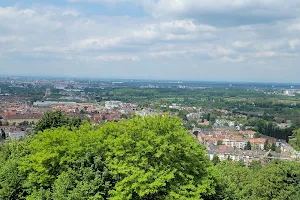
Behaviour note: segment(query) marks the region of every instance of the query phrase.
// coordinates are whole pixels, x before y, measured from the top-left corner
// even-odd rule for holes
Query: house
[[[4,115],[4,120],[6,120],[9,124],[13,124],[14,123],[18,124],[25,121],[30,122],[28,123],[32,122],[36,123],[37,122],[41,119],[43,115],[40,113],[25,113],[23,114],[9,114],[5,116]]]
[[[26,134],[25,131],[18,131],[16,132],[8,132],[7,135],[8,137],[19,140],[20,139],[25,138]]]
[[[122,103],[121,101],[106,101],[105,104],[105,108],[108,109],[112,109],[120,107]]]
[[[239,131],[239,133],[241,133],[244,137],[249,138],[254,138],[254,137],[257,132],[250,130],[247,130],[243,131]]]
[[[5,139],[9,137],[15,139],[21,139],[25,137],[26,136],[26,132],[21,127],[13,126],[1,126],[0,128],[2,136],[2,139]]]
[[[264,143],[265,143],[267,139],[265,138],[252,138],[248,140],[251,144],[252,149],[264,150]]]
[[[229,138],[222,139],[224,140],[222,141],[224,145],[229,146],[233,148],[244,149],[246,145],[246,141],[241,137],[235,136],[237,137]]]

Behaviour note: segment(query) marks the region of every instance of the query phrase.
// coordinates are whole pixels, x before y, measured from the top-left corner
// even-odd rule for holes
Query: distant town
[[[243,161],[246,165],[255,160],[263,162],[267,162],[273,159],[294,160],[300,159],[300,151],[293,147],[293,136],[292,131],[297,128],[298,113],[300,102],[300,85],[285,84],[241,83],[188,82],[180,81],[154,81],[132,80],[101,80],[85,79],[18,77],[0,77],[0,109],[2,142],[10,138],[21,139],[32,133],[34,126],[42,117],[44,112],[59,110],[70,116],[76,116],[96,124],[103,124],[110,121],[116,122],[137,116],[171,115],[182,119],[182,124],[197,141],[206,146],[208,155],[211,160],[216,156],[221,160]],[[269,108],[268,104],[274,104],[274,108]]]

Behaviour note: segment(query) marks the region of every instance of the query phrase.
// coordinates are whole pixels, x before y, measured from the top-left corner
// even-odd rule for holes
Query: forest
[[[37,125],[36,132],[21,141],[9,141],[1,145],[0,154],[0,199],[53,200],[66,200],[87,199],[91,200],[110,199],[115,200],[128,199],[188,199],[195,200],[232,199],[271,200],[300,199],[300,163],[293,161],[273,161],[266,165],[254,161],[247,167],[241,162],[221,161],[217,158],[210,162],[204,146],[200,145],[194,137],[185,130],[179,118],[167,116],[147,117],[137,117],[119,122],[110,122],[103,125],[92,125],[86,121],[75,120],[59,114],[51,113],[45,116]]]

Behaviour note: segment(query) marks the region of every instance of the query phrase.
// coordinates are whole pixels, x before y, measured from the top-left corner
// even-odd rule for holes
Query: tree
[[[65,126],[71,129],[72,127],[76,127],[77,128],[83,123],[81,119],[78,117],[69,117],[64,114],[60,111],[54,111],[50,112],[45,112],[41,120],[36,123],[35,128],[35,132],[43,131],[47,129],[55,128]]]
[[[188,122],[183,125],[186,129],[187,130],[191,130],[195,127],[189,122]]]
[[[247,141],[247,143],[244,149],[247,150],[251,150],[252,148],[250,141]]]
[[[180,110],[178,113],[178,117],[179,117],[184,120],[187,120],[187,117],[188,111],[184,110]]]
[[[267,151],[269,150],[269,143],[268,138],[264,143],[264,150]]]
[[[10,125],[8,121],[5,121],[3,124],[3,126],[9,126]]]
[[[298,199],[300,195],[300,164],[295,162],[285,161],[281,161],[275,160],[259,171],[255,178],[253,176],[253,186],[256,185],[256,187],[250,187],[254,189],[252,195],[258,199],[285,199],[289,200]]]
[[[295,148],[300,149],[300,129],[296,129],[298,130],[293,131],[293,137],[294,135],[296,140],[295,143]]]
[[[237,163],[227,162],[222,162],[216,165],[218,172],[218,182],[220,183],[219,187],[221,199],[254,199],[282,199],[289,200],[298,199],[300,195],[300,163],[289,161],[281,161],[275,160],[270,163],[266,166],[262,166],[256,161],[250,164],[249,168],[241,166]]]
[[[211,120],[211,114],[209,112],[207,115],[207,119],[206,117],[207,121],[209,121]]]
[[[214,165],[218,165],[216,164],[220,163],[220,157],[219,159],[218,155],[214,154],[212,161]]]
[[[254,138],[260,138],[260,135],[257,131],[254,135]]]
[[[29,122],[28,121],[25,121],[21,122],[17,125],[22,126],[28,126],[29,124]]]
[[[249,164],[248,168],[249,166],[249,170],[250,169],[254,171],[257,171],[261,169],[262,167],[261,163],[258,161],[254,160]]]
[[[194,135],[197,137],[199,133],[198,131],[194,131],[193,134]]]
[[[276,147],[275,143],[272,143],[271,148],[270,148],[272,151],[276,151]]]
[[[223,142],[221,141],[217,141],[217,145],[219,146],[223,144]]]
[[[225,161],[216,165],[217,170],[218,174],[219,189],[221,193],[220,195],[220,199],[234,199],[238,200],[241,199],[245,199],[247,198],[242,198],[247,195],[247,191],[245,191],[246,187],[245,187],[248,183],[251,176],[251,171],[247,168],[243,166],[236,162],[234,163],[230,161]]]
[[[181,125],[181,121],[176,118],[157,116],[159,117],[137,117],[126,121],[106,123],[103,127],[85,124],[76,129],[70,129],[65,126],[54,129],[47,129],[19,142],[8,142],[0,152],[0,199],[113,199],[135,199],[139,200],[146,199],[214,199],[216,184],[212,163],[208,161],[206,151]]]
[[[6,133],[5,132],[1,127],[0,131],[1,135],[0,139],[5,140],[6,138]]]
[[[129,118],[128,115],[124,114],[121,114],[120,118],[124,119],[128,119]]]

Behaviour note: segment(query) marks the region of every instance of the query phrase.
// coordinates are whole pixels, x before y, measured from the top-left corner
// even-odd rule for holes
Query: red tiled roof
[[[255,135],[256,133],[256,132],[251,130],[248,130],[244,131],[240,131],[241,134],[245,135],[246,134],[251,135]]]
[[[6,120],[22,119],[40,119],[42,118],[42,114],[35,114],[29,113],[31,114],[15,114],[7,115],[3,118]]]
[[[258,144],[262,144],[266,142],[266,138],[252,138],[254,139],[249,139],[249,142],[252,143]]]
[[[235,148],[228,146],[224,145],[220,145],[218,149],[215,151],[218,153],[231,151]]]

